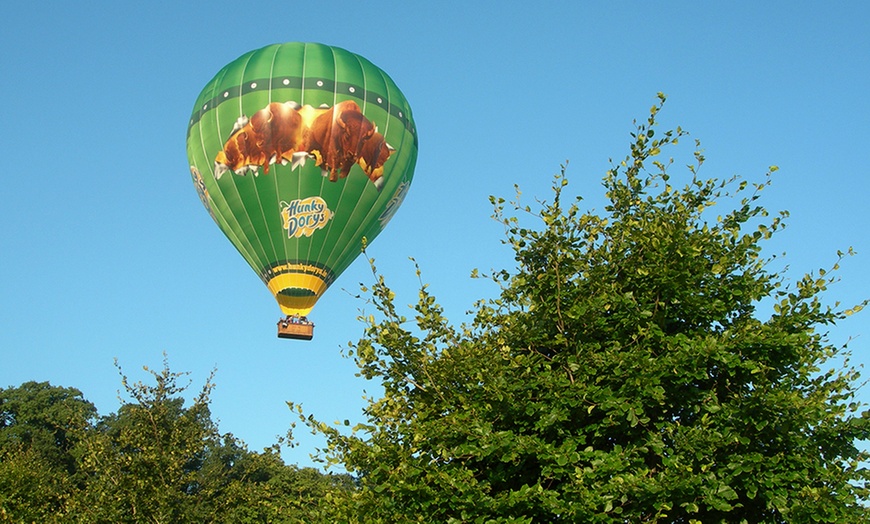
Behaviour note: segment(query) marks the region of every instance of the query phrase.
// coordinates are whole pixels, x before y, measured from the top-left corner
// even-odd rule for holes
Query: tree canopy
[[[115,413],[101,417],[79,390],[32,382],[0,391],[0,522],[162,523],[249,522],[329,522],[320,503],[333,493],[354,488],[348,475],[326,475],[311,468],[301,469],[283,464],[277,444],[260,452],[251,452],[231,434],[221,434],[210,417],[211,377],[188,406],[184,395],[190,384],[184,384],[185,373],[174,373],[165,362],[162,370],[148,370],[154,383],[130,383],[122,372],[122,383],[128,398]]]
[[[692,163],[678,176],[661,152],[687,136],[681,128],[661,132],[656,121],[665,99],[661,94],[648,119],[636,125],[628,155],[608,171],[602,180],[607,203],[602,214],[581,211],[582,199],[566,197],[566,168],[554,177],[552,200],[533,207],[494,198],[495,218],[505,226],[506,242],[515,252],[516,267],[488,275],[501,286],[497,298],[476,303],[470,323],[451,325],[426,285],[422,285],[410,319],[397,308],[394,294],[376,268],[374,285],[364,289],[376,312],[360,316],[367,327],[363,338],[349,348],[364,377],[382,383],[385,395],[367,402],[364,421],[349,433],[299,412],[308,424],[328,437],[323,460],[344,466],[360,478],[360,490],[346,493],[343,520],[354,522],[851,522],[867,520],[867,453],[858,444],[868,438],[870,415],[855,399],[858,372],[842,360],[847,348],[833,346],[825,336],[830,326],[865,306],[866,302],[845,310],[822,301],[844,253],[838,253],[830,269],[811,272],[793,282],[762,253],[762,244],[783,228],[788,213],[771,214],[758,203],[775,167],[760,182],[700,177],[704,157],[697,141]]]
[[[20,522],[50,522],[66,508],[67,494],[79,487],[75,477],[77,469],[76,448],[93,428],[98,413],[94,405],[84,399],[81,392],[74,388],[55,387],[46,382],[29,381],[16,388],[0,389],[0,522],[13,516]]]

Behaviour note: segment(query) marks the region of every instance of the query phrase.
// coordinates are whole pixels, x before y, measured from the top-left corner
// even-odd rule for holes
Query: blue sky
[[[0,388],[34,380],[80,388],[104,415],[117,409],[120,381],[113,358],[133,380],[145,379],[141,366],[160,367],[165,352],[174,371],[190,371],[194,390],[217,368],[212,408],[221,428],[259,449],[272,443],[295,419],[284,403],[293,400],[323,420],[361,420],[362,393],[377,394],[377,385],[355,378],[356,366],[341,353],[364,329],[355,318],[368,306],[352,296],[373,277],[361,258],[345,272],[315,307],[316,337],[310,344],[276,339],[274,330],[280,311],[266,289],[211,221],[191,184],[185,150],[186,125],[198,93],[221,67],[246,52],[275,42],[310,41],[339,46],[365,56],[392,76],[412,105],[421,143],[415,179],[404,205],[368,251],[404,303],[414,303],[419,282],[409,257],[414,257],[449,317],[460,321],[476,299],[496,293],[490,282],[468,279],[471,270],[510,267],[513,259],[490,212],[489,195],[511,198],[518,183],[527,202],[548,197],[551,177],[567,159],[571,194],[583,195],[586,207],[602,209],[600,180],[613,160],[627,155],[633,119],[645,119],[658,91],[668,94],[661,127],[681,126],[702,142],[707,159],[702,176],[760,181],[770,164],[781,167],[762,201],[769,209],[790,211],[789,227],[765,247],[768,255],[784,252],[790,278],[833,265],[837,251],[854,247],[858,254],[842,263],[842,282],[828,290],[827,300],[850,305],[870,296],[870,253],[867,148],[870,82],[870,4],[859,2],[541,2],[533,8],[530,2],[213,2],[190,5],[180,2],[17,2],[4,7],[0,46],[3,181],[0,197]],[[831,329],[830,338],[838,344],[852,338],[853,364],[870,364],[870,330],[865,312]],[[299,446],[284,453],[288,461],[305,465],[320,442],[300,429]],[[691,140],[665,154],[691,156]],[[671,174],[678,179],[688,173],[675,166]]]

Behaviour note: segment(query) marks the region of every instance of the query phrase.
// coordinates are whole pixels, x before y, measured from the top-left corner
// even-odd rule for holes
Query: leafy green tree
[[[52,386],[48,382],[32,382],[0,390],[0,521],[51,522],[63,515],[70,495],[78,486],[75,480],[78,465],[73,451],[78,443],[86,437],[96,419],[96,409],[77,389]]]
[[[183,395],[188,386],[179,382],[187,374],[171,372],[167,363],[161,371],[147,370],[152,376],[154,384],[139,382],[131,385],[122,373],[122,384],[132,401],[124,403],[116,413],[103,418],[81,450],[80,472],[88,488],[80,492],[75,502],[75,518],[82,522],[150,522],[173,523],[222,521],[219,515],[250,497],[257,498],[245,484],[260,474],[260,459],[269,460],[249,453],[232,435],[221,435],[211,419],[209,394],[213,386],[210,377],[190,405],[186,407]]]
[[[173,372],[165,362],[162,371],[148,370],[154,384],[139,382],[131,384],[122,372],[122,383],[131,401],[125,402],[115,414],[103,417],[80,447],[78,474],[84,485],[71,501],[67,522],[156,523],[177,524],[219,522],[248,523],[320,522],[323,514],[317,504],[333,490],[350,489],[347,476],[339,477],[285,465],[280,456],[280,446],[276,444],[260,453],[249,451],[242,442],[230,434],[221,434],[211,418],[210,408],[211,376],[190,404],[186,405],[184,394],[189,385],[182,380],[188,374]]]
[[[274,522],[280,522],[312,524],[316,523],[331,524],[341,521],[340,505],[357,486],[349,474],[326,474],[311,467],[299,468],[289,465],[278,468],[268,481],[268,494],[265,498],[276,516]],[[225,522],[242,522],[237,519],[230,519]],[[253,518],[250,522],[263,522]],[[251,511],[249,507],[243,511]]]
[[[115,413],[98,419],[95,407],[76,389],[51,386],[47,383],[28,382],[16,388],[0,389],[0,522],[31,523],[126,523],[204,523],[209,522],[262,523],[333,522],[332,505],[322,503],[355,488],[349,475],[327,475],[313,469],[285,465],[280,456],[280,443],[258,453],[249,451],[242,442],[229,434],[220,434],[209,413],[211,376],[190,405],[185,404],[185,373],[173,373],[165,362],[162,371],[149,370],[154,384],[132,383],[121,373],[123,386],[130,399]]]
[[[840,359],[846,352],[827,341],[826,330],[867,303],[845,310],[824,305],[821,295],[836,278],[833,271],[818,270],[793,282],[760,252],[763,243],[784,226],[785,212],[771,217],[758,201],[771,176],[760,183],[700,178],[698,171],[705,158],[698,150],[681,184],[671,178],[671,161],[659,161],[662,148],[675,144],[686,134],[680,129],[658,132],[656,118],[665,98],[661,94],[647,121],[636,126],[629,155],[602,179],[608,204],[601,215],[580,210],[581,199],[565,204],[566,170],[555,177],[553,199],[534,208],[515,203],[516,216],[505,212],[505,200],[495,198],[496,218],[503,223],[518,265],[490,275],[502,288],[497,299],[478,302],[470,325],[452,326],[424,284],[410,321],[397,310],[393,293],[377,273],[370,294],[377,315],[364,316],[366,335],[350,348],[364,376],[381,382],[385,394],[365,407],[366,422],[347,433],[300,413],[304,421],[328,438],[324,461],[342,464],[360,478],[360,490],[346,493],[343,520],[355,522],[753,522],[866,522],[868,455],[856,445],[870,436],[870,414],[855,400],[858,372]],[[735,203],[717,217],[710,208],[721,203]]]

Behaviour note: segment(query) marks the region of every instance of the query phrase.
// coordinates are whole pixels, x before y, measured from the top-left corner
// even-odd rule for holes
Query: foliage
[[[856,445],[870,436],[870,416],[855,400],[858,371],[835,360],[846,353],[824,337],[828,328],[867,303],[845,310],[824,306],[821,296],[836,274],[822,269],[792,282],[761,255],[761,245],[784,226],[785,212],[772,217],[757,203],[774,167],[762,183],[699,178],[703,155],[698,149],[681,188],[672,180],[669,163],[658,160],[662,148],[675,144],[687,133],[679,129],[658,133],[656,118],[665,100],[663,96],[632,135],[631,153],[602,179],[608,204],[603,215],[580,211],[580,199],[565,206],[566,169],[554,178],[553,199],[535,209],[515,203],[515,211],[540,221],[537,229],[506,213],[504,199],[493,200],[518,266],[490,275],[501,287],[499,298],[477,303],[471,325],[452,326],[424,284],[411,321],[398,312],[393,293],[379,274],[369,293],[378,315],[364,316],[366,335],[350,348],[364,377],[381,381],[385,394],[366,405],[366,420],[349,434],[302,414],[308,425],[328,436],[325,461],[341,464],[360,477],[361,490],[347,493],[344,520],[358,522],[854,522],[867,520],[867,454]],[[736,203],[732,209],[714,218],[710,208],[723,201]]]
[[[184,394],[188,387],[182,380],[186,373],[173,373],[165,362],[162,371],[148,370],[154,383],[130,383],[122,372],[122,384],[131,401],[125,402],[116,413],[97,419],[95,406],[84,400],[78,390],[30,382],[18,387],[0,391],[0,522],[42,522],[181,523],[232,522],[236,523],[331,522],[318,502],[353,487],[348,475],[326,475],[316,470],[284,465],[277,444],[259,453],[248,451],[242,442],[229,434],[220,434],[210,415],[211,376],[190,405],[185,405]]]
[[[0,389],[0,520],[13,515],[26,522],[50,522],[64,508],[70,492],[77,488],[74,479],[78,465],[72,451],[86,436],[96,418],[96,408],[83,398],[79,389],[55,387],[45,382],[39,383],[30,381],[16,388]]]
[[[135,522],[142,520],[157,522],[188,522],[187,515],[194,516],[202,521],[210,521],[213,509],[210,499],[216,488],[213,484],[223,477],[220,468],[211,469],[206,467],[213,451],[220,452],[222,443],[208,412],[208,395],[212,384],[208,381],[190,407],[184,407],[184,399],[178,395],[185,389],[177,383],[182,374],[171,373],[167,366],[160,372],[150,371],[156,384],[148,385],[141,383],[130,385],[122,374],[122,383],[134,402],[123,404],[117,413],[104,418],[83,451],[82,461],[89,488],[77,509],[84,521]]]

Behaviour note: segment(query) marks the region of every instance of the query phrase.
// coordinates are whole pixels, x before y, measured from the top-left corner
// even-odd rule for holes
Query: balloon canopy
[[[269,289],[286,315],[307,315],[322,294],[360,253],[364,241],[371,242],[389,222],[409,190],[417,155],[417,133],[408,102],[389,76],[365,58],[339,48],[310,43],[274,44],[243,55],[219,71],[198,96],[187,130],[187,151],[192,179],[201,199],[212,218]]]

